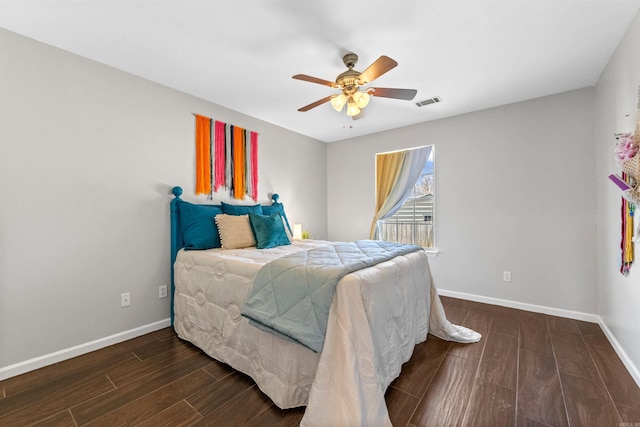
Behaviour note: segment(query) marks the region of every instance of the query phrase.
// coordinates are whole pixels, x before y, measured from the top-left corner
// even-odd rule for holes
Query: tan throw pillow
[[[220,235],[221,245],[222,249],[234,249],[252,247],[257,245],[252,231],[248,215],[234,215],[220,214],[215,216],[215,221]]]

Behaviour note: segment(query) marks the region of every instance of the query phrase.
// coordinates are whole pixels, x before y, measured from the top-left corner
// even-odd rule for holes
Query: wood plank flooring
[[[481,332],[484,338],[477,344],[450,343],[430,335],[427,341],[417,346],[412,357],[385,394],[393,426],[419,426],[542,427],[549,426],[640,427],[640,390],[614,351],[597,324],[572,320],[451,298],[441,297],[449,320]],[[108,426],[121,425],[158,426],[297,426],[302,417],[304,409],[280,410],[258,389],[251,379],[208,357],[192,345],[178,339],[171,328],[153,333],[0,382],[0,426]]]

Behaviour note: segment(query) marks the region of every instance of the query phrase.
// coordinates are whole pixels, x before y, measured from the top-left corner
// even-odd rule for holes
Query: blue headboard
[[[183,229],[181,222],[181,212],[180,207],[181,203],[190,204],[183,201],[180,197],[184,191],[180,186],[176,186],[171,189],[174,197],[171,201],[170,206],[171,243],[170,255],[171,257],[171,323],[173,326],[174,320],[174,296],[175,292],[174,271],[174,265],[178,251],[184,247]],[[290,234],[292,234],[291,229],[282,204],[278,201],[279,195],[274,193],[271,197],[273,202],[269,205],[262,205],[262,208],[271,212],[276,211],[280,213]],[[211,205],[207,204],[206,206],[213,208],[211,212],[215,212],[215,207],[221,205]],[[213,223],[213,215],[211,220]]]

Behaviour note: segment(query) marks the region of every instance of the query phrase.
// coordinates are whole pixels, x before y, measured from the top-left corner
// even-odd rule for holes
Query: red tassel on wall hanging
[[[220,188],[225,187],[226,183],[225,174],[226,157],[225,136],[225,123],[219,121],[215,121],[214,152],[214,186],[213,191],[217,192]]]

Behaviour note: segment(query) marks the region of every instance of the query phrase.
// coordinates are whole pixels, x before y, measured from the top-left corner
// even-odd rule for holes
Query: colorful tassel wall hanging
[[[206,194],[213,198],[213,193],[223,189],[228,190],[233,199],[244,199],[247,195],[256,202],[258,198],[258,133],[248,130],[196,114],[196,194]]]
[[[622,198],[621,210],[622,224],[622,234],[621,245],[622,257],[620,271],[624,276],[628,275],[632,266],[634,259],[634,219],[635,205],[625,198]],[[630,179],[624,172],[622,177],[625,182],[630,183]]]
[[[636,118],[636,128],[634,133],[629,132],[615,134],[617,141],[614,150],[615,156],[622,169],[622,178],[615,174],[608,176],[622,191],[621,212],[621,257],[620,272],[625,276],[629,275],[634,259],[635,242],[640,240],[640,221],[637,221],[638,225],[637,237],[634,237],[634,217],[638,208],[640,208],[640,85],[638,91],[638,102],[637,106],[638,114]]]

